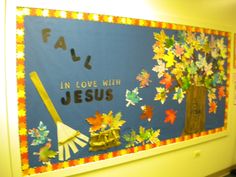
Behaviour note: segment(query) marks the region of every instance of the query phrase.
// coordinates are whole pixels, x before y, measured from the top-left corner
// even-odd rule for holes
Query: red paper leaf
[[[224,86],[220,86],[219,88],[218,86],[218,95],[220,100],[224,97],[226,96],[225,91],[225,87]]]
[[[164,77],[160,82],[160,84],[166,85],[165,86],[165,88],[168,89],[172,86],[172,79],[170,74],[166,73],[165,72]]]
[[[152,121],[151,120],[153,116],[153,107],[151,106],[142,106],[142,111],[143,111],[141,115],[140,116],[141,119],[143,120],[147,119],[148,121]]]
[[[174,123],[176,119],[176,114],[177,112],[172,109],[167,110],[165,111],[166,117],[164,121],[166,123],[170,122],[168,123],[173,124],[174,124]]]

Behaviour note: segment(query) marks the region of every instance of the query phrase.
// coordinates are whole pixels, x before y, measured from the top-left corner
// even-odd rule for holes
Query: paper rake
[[[68,159],[71,157],[70,153],[70,149],[74,152],[72,153],[76,153],[79,151],[75,144],[77,144],[82,147],[86,146],[86,142],[88,142],[89,138],[85,135],[78,131],[73,129],[62,122],[61,118],[58,113],[51,100],[39,77],[37,73],[37,72],[34,71],[30,73],[30,77],[43,102],[55,123],[57,127],[58,147],[58,153],[59,153],[58,157],[60,161],[63,161]]]

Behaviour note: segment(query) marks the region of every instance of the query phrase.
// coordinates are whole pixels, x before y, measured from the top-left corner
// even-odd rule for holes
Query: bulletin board
[[[22,171],[24,175],[31,175],[108,159],[134,153],[143,152],[169,144],[182,142],[195,138],[225,131],[227,126],[227,110],[229,79],[230,33],[216,30],[153,21],[103,15],[56,10],[28,8],[18,7],[17,12],[16,47],[19,130],[21,153]]]

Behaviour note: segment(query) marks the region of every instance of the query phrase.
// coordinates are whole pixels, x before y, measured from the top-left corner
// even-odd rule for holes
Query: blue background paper
[[[33,71],[37,72],[49,95],[64,123],[88,136],[90,125],[87,123],[86,118],[93,117],[96,111],[103,113],[108,113],[111,109],[114,114],[122,111],[122,117],[126,122],[121,129],[121,136],[133,129],[137,131],[140,126],[161,130],[161,134],[159,138],[162,140],[181,136],[184,127],[185,115],[185,98],[181,104],[172,100],[173,94],[170,94],[164,105],[154,99],[159,81],[155,73],[152,69],[156,63],[152,58],[154,54],[152,46],[155,42],[153,35],[154,32],[160,32],[161,29],[145,27],[122,25],[85,21],[27,16],[25,19],[25,56],[26,60],[25,64],[27,124],[27,129],[36,128],[41,120],[45,124],[50,132],[49,136],[52,140],[52,149],[57,151],[57,137],[56,126],[36,90],[29,77],[29,73]],[[87,102],[83,99],[86,97],[82,94],[83,103],[76,104],[72,101],[69,105],[63,105],[60,98],[65,97],[65,91],[70,91],[72,95],[76,89],[74,85],[76,81],[97,81],[98,85],[98,89],[108,89],[101,85],[102,81],[107,79],[117,79],[121,80],[121,86],[110,86],[113,91],[113,100],[109,101],[104,100],[100,101]],[[139,82],[135,79],[142,69],[146,69],[151,75],[151,84],[148,88],[139,89],[140,95],[143,100],[135,106],[126,107],[125,95],[126,89],[132,90],[136,87],[139,87]],[[206,108],[206,130],[224,126],[224,115],[225,99],[221,99],[218,103],[218,110],[216,114],[208,115],[208,108]],[[95,152],[89,152],[89,144],[84,148],[79,148],[79,153],[72,155],[71,159],[75,159],[118,150],[125,148],[126,144],[122,138],[122,145],[108,150]],[[33,152],[39,152],[39,146],[31,146],[32,138],[28,136],[29,161],[31,167],[41,166],[37,156],[33,155]],[[141,109],[142,105],[152,105],[154,108],[154,115],[151,122],[144,121],[140,119]],[[177,118],[174,124],[164,123],[166,109],[173,109],[177,111]],[[67,51],[60,48],[55,49],[54,46],[61,35],[65,40]],[[41,31],[46,28],[50,28],[51,32],[47,43],[43,42]],[[72,61],[70,53],[70,48],[74,48],[76,54],[80,56],[81,60],[77,62]],[[90,71],[84,67],[85,59],[90,54],[92,68]],[[60,89],[60,85],[61,81],[71,83],[71,88],[66,90]],[[169,30],[164,30],[168,34],[177,34],[177,31]],[[59,162],[57,158],[54,158],[51,163]],[[84,88],[83,93],[88,88]]]

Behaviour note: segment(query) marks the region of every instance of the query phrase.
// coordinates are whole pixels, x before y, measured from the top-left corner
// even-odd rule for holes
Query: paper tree
[[[156,64],[152,70],[156,72],[159,79],[160,79],[159,84],[156,88],[157,93],[154,100],[159,101],[164,104],[168,96],[173,92],[172,99],[181,104],[184,98],[186,98],[186,113],[184,133],[188,134],[200,132],[204,130],[205,124],[206,105],[205,101],[208,96],[209,113],[216,113],[217,109],[217,99],[220,100],[225,96],[225,88],[224,84],[226,79],[225,68],[227,56],[227,48],[225,44],[226,42],[223,37],[210,35],[206,35],[203,33],[196,33],[181,31],[172,35],[167,35],[163,30],[159,33],[154,33],[155,42],[153,48],[154,55],[153,60],[156,60]]]

